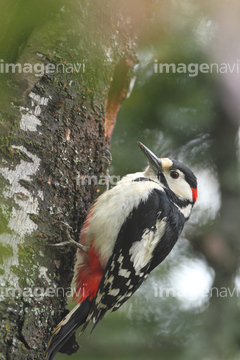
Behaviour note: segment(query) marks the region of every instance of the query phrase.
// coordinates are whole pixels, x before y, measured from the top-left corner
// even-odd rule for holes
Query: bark
[[[59,248],[52,248],[49,244],[66,240],[65,234],[59,221],[64,221],[71,226],[71,236],[77,240],[83,222],[90,207],[97,195],[97,187],[95,183],[84,185],[81,180],[86,176],[99,176],[103,170],[105,150],[110,144],[110,138],[113,128],[104,137],[105,125],[105,104],[112,91],[109,90],[115,67],[127,59],[132,65],[136,60],[133,47],[129,45],[131,39],[129,33],[130,25],[126,25],[124,15],[120,10],[116,13],[110,2],[83,1],[79,3],[69,2],[69,7],[61,12],[59,8],[53,20],[35,28],[28,35],[15,62],[23,64],[28,63],[52,64],[55,68],[42,76],[35,76],[37,71],[40,73],[41,66],[33,73],[17,74],[9,75],[11,86],[10,96],[2,99],[1,125],[0,210],[0,287],[1,291],[0,316],[0,359],[44,359],[47,342],[53,329],[64,315],[67,295],[71,293],[70,287],[74,260],[75,249],[63,253]],[[119,90],[115,90],[115,119],[124,95],[123,87],[127,87],[131,74],[124,69]],[[69,354],[77,350],[78,344],[73,340],[64,350]],[[71,64],[82,64],[78,72]]]

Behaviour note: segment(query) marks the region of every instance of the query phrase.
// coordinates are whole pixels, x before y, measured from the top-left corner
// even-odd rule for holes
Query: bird
[[[85,220],[79,238],[80,247],[77,251],[74,272],[75,293],[73,299],[77,301],[77,304],[54,329],[46,351],[46,360],[53,360],[56,354],[72,335],[78,327],[82,326],[81,335],[90,322],[94,322],[90,335],[109,309],[115,311],[132,296],[153,270],[163,261],[173,248],[183,229],[185,223],[189,218],[198,195],[197,190],[197,178],[189,168],[177,160],[169,158],[159,158],[148,148],[142,142],[137,143],[148,161],[148,165],[144,171],[126,175],[114,187],[100,195],[91,208]]]

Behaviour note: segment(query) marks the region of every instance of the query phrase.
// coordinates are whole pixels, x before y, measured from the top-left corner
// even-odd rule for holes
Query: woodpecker
[[[79,326],[83,325],[81,333],[85,330],[90,321],[94,322],[92,332],[108,310],[116,311],[122,304],[128,300],[150,274],[152,270],[162,262],[172,249],[182,231],[184,224],[188,220],[197,198],[197,179],[191,170],[180,162],[169,158],[159,158],[142,143],[137,142],[149,162],[145,171],[127,175],[120,180],[115,187],[100,195],[92,207],[84,223],[80,236],[81,248],[78,249],[74,272],[74,281],[76,288],[73,300],[77,300],[77,304],[57,326],[54,331],[48,345],[46,359],[51,360]]]

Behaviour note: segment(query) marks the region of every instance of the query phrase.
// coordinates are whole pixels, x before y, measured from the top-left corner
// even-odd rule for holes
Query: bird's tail
[[[80,326],[85,322],[88,316],[91,306],[91,302],[88,298],[82,302],[76,305],[57,326],[54,330],[48,345],[47,349],[46,360],[53,360],[56,354],[72,335],[76,330]]]

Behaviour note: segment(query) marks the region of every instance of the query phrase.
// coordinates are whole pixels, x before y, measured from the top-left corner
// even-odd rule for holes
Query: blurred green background
[[[112,138],[111,149],[113,159],[109,175],[123,176],[128,173],[142,170],[147,164],[136,142],[141,141],[160,157],[172,157],[184,162],[197,174],[199,185],[199,198],[192,215],[178,243],[168,258],[153,272],[149,278],[127,303],[116,312],[105,316],[89,340],[87,330],[79,340],[82,349],[70,359],[115,359],[153,359],[186,360],[190,359],[213,360],[240,359],[240,316],[239,297],[240,289],[239,266],[239,216],[240,212],[239,197],[239,75],[237,65],[240,58],[239,29],[239,4],[234,1],[227,2],[178,0],[166,1],[120,1],[129,11],[129,18],[136,36],[139,64],[135,66],[136,81],[130,97],[123,102]],[[78,2],[30,1],[2,1],[0,19],[1,59],[15,61],[21,52],[25,37],[29,37],[36,29],[48,27],[51,21],[55,27],[63,13],[67,13],[68,19],[73,15],[73,5]],[[219,64],[219,71],[200,72],[195,76],[189,73],[156,72],[154,66],[161,63],[176,64]],[[0,91],[2,104],[6,103],[13,91],[11,83],[2,77]],[[64,360],[70,358],[64,354],[57,354],[56,360]],[[222,64],[231,65],[224,72]]]

